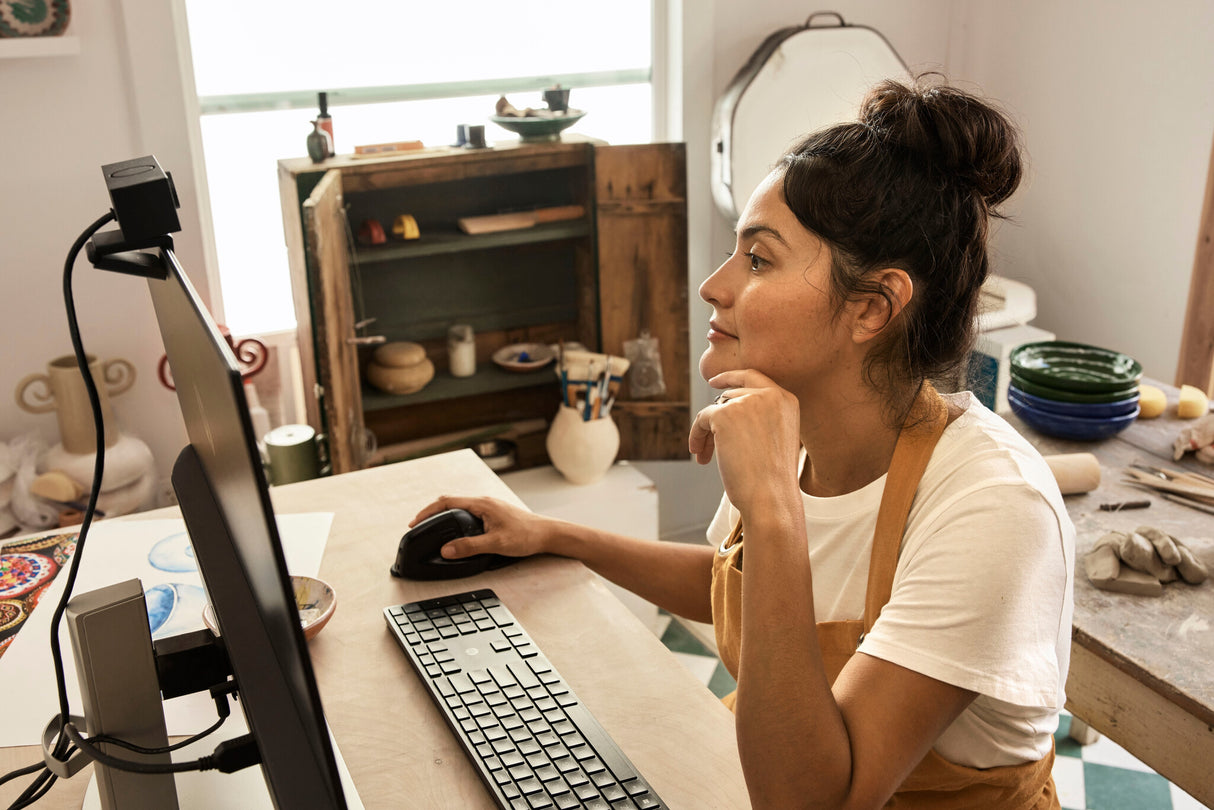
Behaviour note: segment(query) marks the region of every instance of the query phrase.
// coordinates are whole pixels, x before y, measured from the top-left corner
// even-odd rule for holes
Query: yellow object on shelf
[[[404,214],[396,217],[392,228],[393,234],[399,238],[406,240],[418,239],[420,236],[420,231],[415,216]]]

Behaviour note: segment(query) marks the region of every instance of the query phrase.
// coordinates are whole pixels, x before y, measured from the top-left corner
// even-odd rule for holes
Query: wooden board
[[[1177,372],[1176,385],[1189,384],[1204,390],[1209,395],[1214,396],[1214,145],[1212,145],[1202,212],[1198,228],[1198,234]]]
[[[690,394],[687,297],[688,255],[687,244],[685,150],[683,144],[601,147],[595,149],[595,192],[598,245],[601,351],[624,356],[624,341],[638,337],[643,329],[658,339],[666,393],[637,402],[625,383],[612,413],[621,431],[620,457],[636,459],[688,459],[687,436],[690,425]]]
[[[311,285],[314,308],[313,318],[322,378],[328,381],[323,393],[330,458],[334,473],[340,473],[360,469],[363,465],[364,424],[359,384],[357,348],[352,341],[355,333],[350,281],[349,252],[340,172],[332,171],[326,174],[303,205],[304,230],[316,277]]]

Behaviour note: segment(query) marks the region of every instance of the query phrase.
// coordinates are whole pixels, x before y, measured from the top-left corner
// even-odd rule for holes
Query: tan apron
[[[879,615],[890,596],[904,529],[919,481],[948,420],[945,403],[930,385],[925,385],[896,443],[879,509],[870,560],[864,618],[860,620],[821,622],[815,626],[828,681],[833,683]],[[930,750],[885,806],[902,810],[963,810],[971,807],[986,810],[1058,810],[1060,805],[1052,778],[1053,750],[1040,761],[987,769],[976,769],[951,763]],[[742,530],[740,521],[719,549],[713,564],[711,598],[713,622],[720,658],[730,673],[737,678],[740,646],[742,597]],[[733,711],[735,693],[722,700]]]

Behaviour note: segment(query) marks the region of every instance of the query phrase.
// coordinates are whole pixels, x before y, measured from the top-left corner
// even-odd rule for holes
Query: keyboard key
[[[581,802],[570,794],[567,793],[554,797],[557,807],[561,810],[571,810],[581,807]]]
[[[602,796],[608,801],[614,803],[619,802],[627,798],[626,793],[616,784],[602,786]]]
[[[525,796],[535,793],[539,793],[543,791],[541,783],[536,779],[532,777],[521,779],[518,783],[519,788]]]

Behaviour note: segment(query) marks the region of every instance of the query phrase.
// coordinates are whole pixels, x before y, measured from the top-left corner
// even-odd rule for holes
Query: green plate
[[[1044,341],[1021,346],[1010,353],[1010,369],[1023,379],[1049,388],[1077,393],[1099,393],[1122,392],[1137,386],[1143,371],[1141,364],[1129,356],[1099,347],[1060,341]]]
[[[1058,402],[1068,403],[1101,404],[1117,402],[1131,398],[1138,394],[1138,388],[1136,384],[1122,390],[1105,392],[1078,392],[1044,386],[1021,376],[1013,368],[1010,372],[1010,384],[1021,391],[1034,396]]]
[[[557,117],[519,117],[491,115],[490,121],[512,132],[519,134],[521,142],[532,142],[555,141],[560,139],[560,132],[574,124],[587,113],[577,110],[568,110],[565,115]]]

